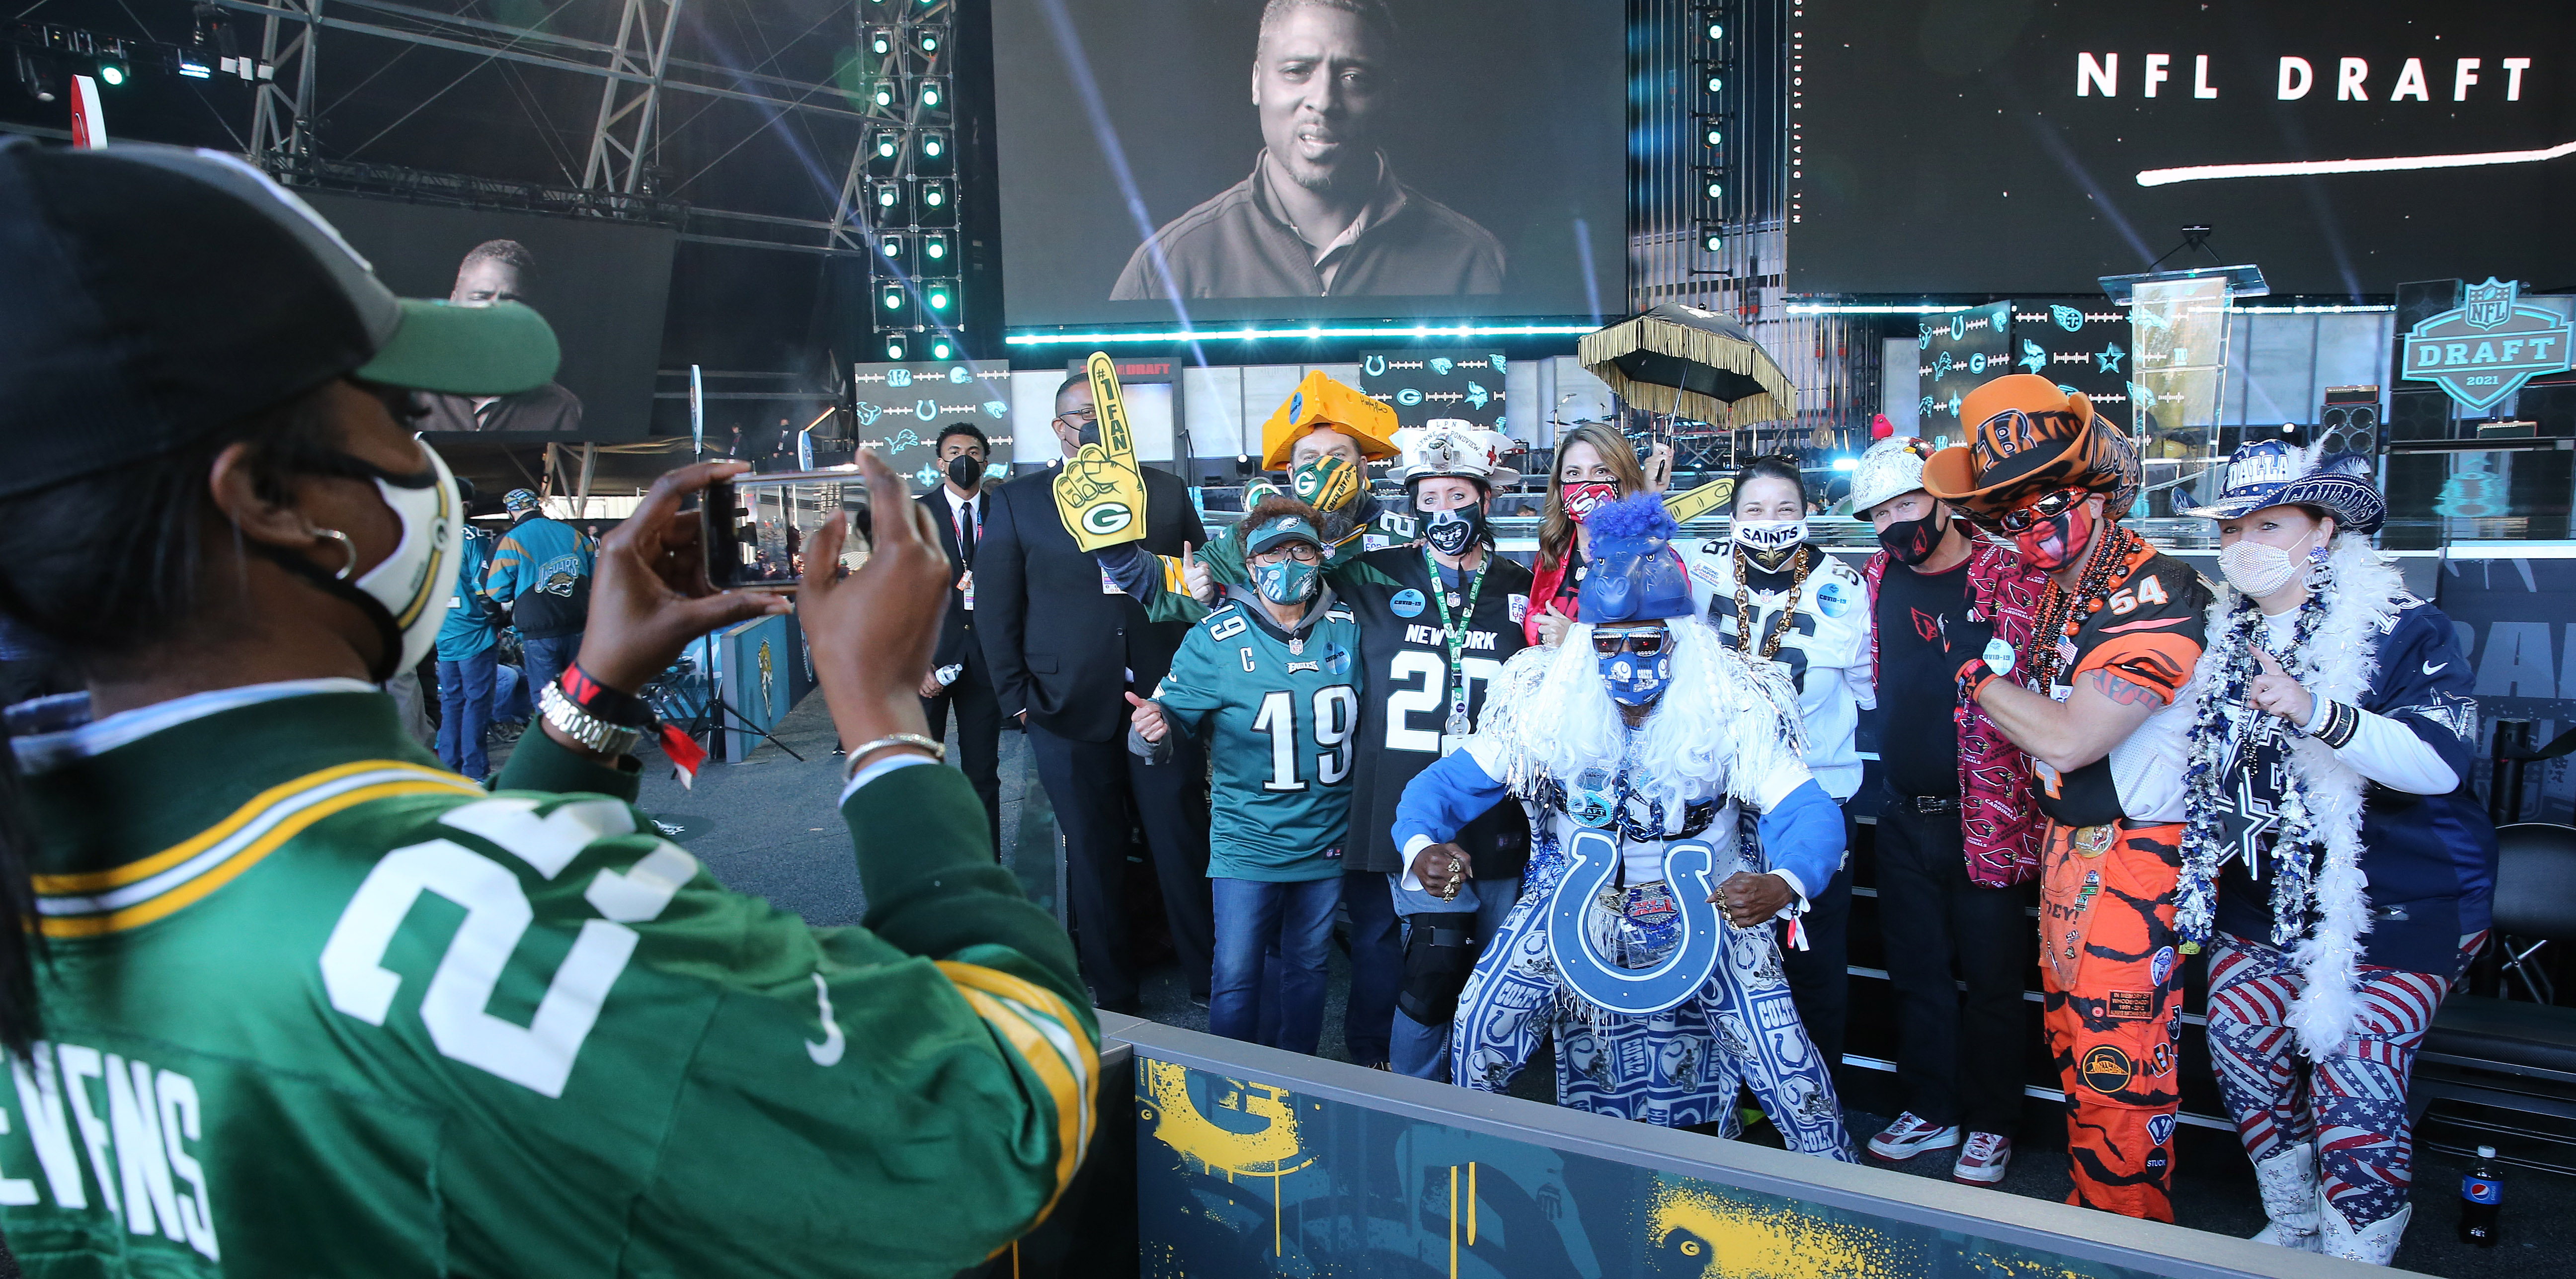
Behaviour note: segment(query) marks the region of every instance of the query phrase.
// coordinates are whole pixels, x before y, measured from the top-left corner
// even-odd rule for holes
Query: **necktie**
[[[975,509],[975,501],[971,500],[954,508],[955,528],[961,559],[966,565],[971,566],[980,531],[980,522]]]

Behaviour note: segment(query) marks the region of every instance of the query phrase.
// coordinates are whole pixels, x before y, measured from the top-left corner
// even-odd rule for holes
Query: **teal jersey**
[[[446,615],[436,638],[435,656],[442,661],[464,661],[495,647],[499,628],[493,618],[482,586],[496,539],[489,532],[469,526],[464,530],[460,548],[460,569]]]
[[[1213,766],[1209,876],[1290,883],[1339,876],[1348,825],[1354,740],[1360,709],[1359,628],[1350,609],[1326,598],[1322,614],[1292,641],[1241,601],[1227,601],[1191,628],[1154,696],[1169,722],[1206,744]]]
[[[956,770],[914,765],[885,772],[843,802],[869,907],[862,927],[822,928],[724,888],[632,806],[637,772],[595,765],[531,731],[490,794],[439,768],[401,733],[389,697],[335,687],[246,704],[187,699],[21,743],[40,917],[52,960],[39,974],[47,1037],[0,1088],[0,1228],[29,1276],[868,1275],[946,1279],[1003,1247],[1051,1208],[1079,1161],[1092,1124],[1097,1032],[1066,938],[991,860],[982,809]]]

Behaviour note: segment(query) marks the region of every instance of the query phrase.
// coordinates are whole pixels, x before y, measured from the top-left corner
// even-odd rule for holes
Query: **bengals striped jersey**
[[[2086,619],[2073,637],[2036,635],[2032,644],[2059,644],[2059,664],[2051,698],[2064,703],[2086,673],[2103,669],[2160,702],[2143,725],[2101,759],[2064,774],[2034,758],[2035,793],[2042,811],[2059,824],[2076,827],[2106,824],[2124,818],[2149,824],[2186,820],[2183,778],[2189,726],[2189,712],[2176,713],[2173,703],[2190,678],[2204,646],[2206,610],[2213,596],[2208,586],[2188,564],[2145,546],[2110,583],[2105,607]]]

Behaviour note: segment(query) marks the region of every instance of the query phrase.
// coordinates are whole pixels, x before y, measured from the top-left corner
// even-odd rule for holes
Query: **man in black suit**
[[[941,543],[960,572],[952,585],[931,667],[920,689],[932,735],[944,737],[950,709],[956,712],[960,764],[987,810],[998,859],[1000,798],[998,748],[1001,719],[988,664],[975,638],[975,561],[986,513],[987,497],[982,491],[989,441],[975,425],[958,422],[944,427],[934,445],[946,478],[936,491],[916,499],[939,526]]]
[[[1211,975],[1212,917],[1207,879],[1207,808],[1204,756],[1186,743],[1166,762],[1153,765],[1126,751],[1127,691],[1149,696],[1166,672],[1187,625],[1149,623],[1142,607],[1110,583],[1091,556],[1079,550],[1057,514],[1050,470],[1016,480],[993,491],[975,571],[979,636],[1001,713],[1024,723],[1031,755],[1065,837],[1069,904],[1083,968],[1099,1008],[1125,1013],[1138,1009],[1137,975],[1128,959],[1121,887],[1132,825],[1142,825],[1151,852],[1176,950],[1195,998],[1205,1000]],[[1206,539],[1183,481],[1165,471],[1141,467],[1147,493],[1146,549],[1171,556]],[[1061,384],[1051,425],[1066,456],[1100,437],[1088,379],[1077,373]]]

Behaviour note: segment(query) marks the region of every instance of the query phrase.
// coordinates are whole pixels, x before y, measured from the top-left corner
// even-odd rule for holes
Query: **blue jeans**
[[[1450,1024],[1427,1025],[1417,1021],[1399,1007],[1392,1009],[1391,1068],[1395,1073],[1447,1082],[1451,1079]],[[1521,876],[1514,874],[1494,879],[1471,878],[1464,887],[1474,898],[1477,936],[1480,943],[1494,936],[1520,896]],[[1441,899],[1427,892],[1404,889],[1401,874],[1387,875],[1392,912],[1398,917],[1428,913],[1455,913],[1466,903]]]
[[[555,681],[576,657],[583,637],[581,632],[544,639],[523,637],[525,687],[531,708],[539,706],[543,689]]]
[[[1209,1028],[1214,1034],[1312,1055],[1319,1041],[1326,990],[1326,960],[1334,914],[1341,899],[1342,875],[1312,881],[1288,883],[1210,877],[1215,928]],[[1265,950],[1278,946],[1276,1036],[1273,1040],[1260,1035]]]
[[[470,778],[481,779],[491,771],[485,749],[485,735],[492,718],[498,651],[488,647],[478,654],[459,660],[439,660],[436,668],[441,718],[435,751],[442,763]]]
[[[1345,1046],[1351,1061],[1370,1067],[1389,1060],[1389,1033],[1404,972],[1401,926],[1385,885],[1395,878],[1382,872],[1345,871],[1344,898],[1349,920],[1348,936],[1352,974],[1345,1021]]]

